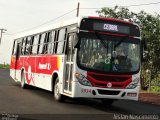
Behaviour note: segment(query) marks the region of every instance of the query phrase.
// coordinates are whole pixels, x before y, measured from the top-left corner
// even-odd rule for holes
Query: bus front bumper
[[[139,84],[136,88],[132,89],[121,89],[105,88],[101,88],[88,86],[84,86],[82,85],[78,82],[74,82],[75,86],[75,88],[73,88],[73,94],[72,94],[73,96],[71,97],[76,97],[91,98],[98,98],[102,99],[100,98],[105,99],[103,98],[112,99],[119,99],[134,100],[138,100],[139,93],[140,87],[140,86]]]

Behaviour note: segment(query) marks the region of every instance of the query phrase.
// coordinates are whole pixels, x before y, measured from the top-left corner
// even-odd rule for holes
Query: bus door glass
[[[73,44],[74,34],[69,34],[68,36],[66,48],[66,56],[67,54],[66,59],[66,65],[65,80],[65,85],[64,89],[68,91],[72,91],[72,80],[73,76],[72,78],[73,68],[73,52],[74,54],[73,49]]]

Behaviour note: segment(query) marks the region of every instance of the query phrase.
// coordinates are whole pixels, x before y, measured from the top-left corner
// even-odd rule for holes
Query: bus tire
[[[105,106],[111,106],[112,104],[115,100],[113,99],[101,99],[102,104]]]
[[[65,100],[65,96],[61,94],[60,93],[60,89],[59,78],[57,77],[55,81],[54,88],[54,99],[59,102],[64,102]]]
[[[25,81],[25,76],[24,72],[22,72],[21,77],[21,86],[22,88],[26,88],[26,86],[27,86],[25,82],[26,80]]]

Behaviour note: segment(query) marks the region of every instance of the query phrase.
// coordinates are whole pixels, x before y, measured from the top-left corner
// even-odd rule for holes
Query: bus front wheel
[[[65,96],[60,93],[60,84],[58,76],[55,81],[54,88],[54,97],[56,101],[63,102],[65,101]]]

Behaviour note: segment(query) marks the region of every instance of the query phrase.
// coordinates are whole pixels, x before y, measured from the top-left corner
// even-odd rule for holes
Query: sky
[[[78,1],[80,4],[80,8],[95,8],[110,7],[114,7],[115,5],[122,6],[135,5],[140,4],[153,3],[160,2],[160,0],[107,0],[0,0],[0,29],[3,28],[7,29],[6,33],[3,34],[2,41],[0,47],[0,63],[6,63],[4,64],[10,63],[11,51],[12,51],[13,41],[15,34],[16,33],[30,29],[43,24],[49,21],[51,23],[56,23],[59,21],[76,17],[76,11],[74,11],[56,20],[53,20],[56,18],[72,10],[77,8]],[[134,12],[138,12],[142,10],[143,10],[148,13],[152,14],[156,13],[160,14],[160,4],[154,4],[150,5],[133,7],[129,7],[129,10]],[[98,9],[80,9],[79,14],[79,16],[98,16],[98,15],[95,11]]]

